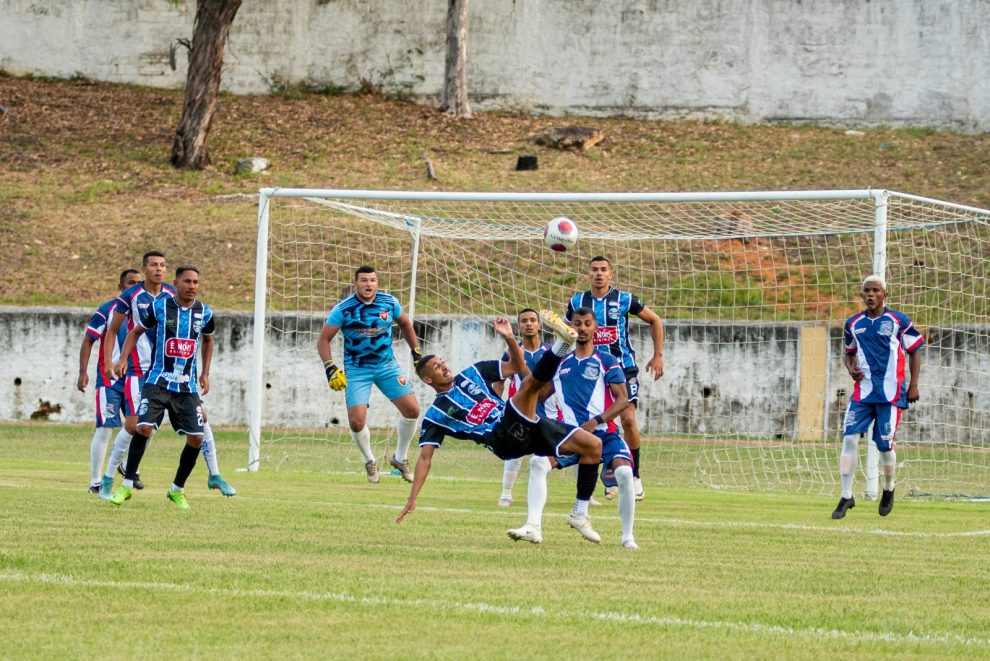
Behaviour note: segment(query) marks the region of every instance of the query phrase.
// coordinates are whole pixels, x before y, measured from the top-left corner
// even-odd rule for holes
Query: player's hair
[[[520,310],[517,315],[517,321],[521,318],[522,314],[529,312],[536,314],[539,319],[539,315],[536,310],[527,307]]]
[[[357,281],[359,275],[363,274],[372,273],[376,273],[375,268],[369,265],[362,265],[355,271],[354,280]]]
[[[119,284],[122,284],[126,277],[130,274],[134,274],[141,275],[139,271],[135,269],[125,269],[120,273],[119,278]]]
[[[182,265],[176,268],[175,274],[175,278],[178,279],[181,275],[187,271],[193,271],[199,275],[200,273],[199,269],[195,266],[187,264],[186,265]]]
[[[415,364],[415,370],[418,375],[421,379],[426,368],[428,363],[431,359],[435,357],[435,354],[427,354],[418,359]]]
[[[606,262],[611,269],[611,263],[608,258],[604,256],[599,255],[591,258],[589,264],[596,262]]]
[[[593,309],[588,307],[580,307],[573,310],[572,314],[572,318],[576,316],[590,316],[594,317],[595,313]]]
[[[142,266],[147,266],[148,260],[151,257],[160,257],[165,259],[165,255],[161,252],[156,250],[152,250],[145,253],[142,258]]]

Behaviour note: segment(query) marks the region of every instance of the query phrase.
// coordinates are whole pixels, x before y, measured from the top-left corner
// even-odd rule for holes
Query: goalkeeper
[[[412,323],[404,313],[397,299],[390,294],[378,291],[378,275],[372,266],[361,266],[356,270],[353,286],[354,292],[331,309],[318,339],[317,349],[324,366],[329,387],[336,391],[344,390],[351,436],[363,455],[368,480],[372,483],[379,483],[378,469],[371,447],[371,437],[366,425],[367,413],[372,385],[376,386],[400,411],[396,448],[389,461],[408,483],[413,480],[407,457],[408,446],[415,432],[419,413],[419,406],[408,377],[401,372],[392,350],[392,325],[398,326],[412,352],[414,361],[420,357],[418,343]],[[343,368],[335,363],[329,345],[338,332],[343,332]]]

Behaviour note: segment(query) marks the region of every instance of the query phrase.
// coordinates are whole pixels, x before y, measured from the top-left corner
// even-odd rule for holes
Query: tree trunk
[[[441,102],[441,110],[458,118],[471,118],[471,110],[468,102],[466,76],[467,44],[468,0],[448,0],[446,51],[444,87]]]
[[[219,92],[225,45],[231,25],[243,0],[198,0],[185,91],[183,108],[172,147],[171,162],[176,168],[201,169],[210,163],[207,147],[207,139]]]

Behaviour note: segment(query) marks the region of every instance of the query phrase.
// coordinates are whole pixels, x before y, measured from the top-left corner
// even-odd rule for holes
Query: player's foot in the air
[[[218,475],[209,475],[207,485],[210,490],[219,489],[223,496],[228,497],[236,496],[236,489],[227,483],[221,475],[217,474]]]
[[[577,331],[569,325],[554,312],[549,310],[541,310],[539,314],[545,329],[551,332],[566,344],[571,345],[575,344],[577,340]]]
[[[605,487],[605,496],[606,500],[613,500],[618,494],[618,487]]]
[[[847,498],[841,497],[835,509],[832,514],[832,519],[838,520],[844,518],[848,510],[855,507],[855,502],[854,498]]]
[[[133,489],[122,484],[115,491],[110,499],[110,502],[116,505],[121,505],[125,501],[131,498]]]
[[[634,484],[635,500],[640,501],[644,500],[645,496],[645,491],[642,484],[640,478],[636,477],[634,480]]]
[[[507,507],[511,506],[512,501],[511,497],[502,496],[498,502],[498,507]]]
[[[103,500],[111,500],[112,495],[114,480],[112,477],[108,477],[104,475],[102,478],[99,493],[99,498]]]
[[[516,541],[527,541],[534,544],[540,544],[542,541],[542,534],[541,530],[532,524],[527,523],[516,529],[511,529],[507,531],[508,537]]]
[[[621,545],[623,548],[636,550],[640,548],[634,539],[630,539],[622,541]]]
[[[167,499],[174,503],[178,509],[190,509],[190,507],[183,491],[176,491],[170,488],[167,493]]]
[[[878,509],[878,513],[882,516],[887,516],[892,511],[894,503],[894,490],[883,490],[882,493]]]
[[[600,543],[601,539],[600,535],[592,528],[590,517],[582,515],[577,515],[572,513],[567,516],[567,522],[569,526],[576,530],[587,540],[594,543]]]
[[[394,454],[389,457],[389,462],[391,466],[399,471],[404,481],[412,483],[413,479],[413,475],[409,465],[408,459],[400,461],[397,460]]]
[[[370,483],[377,484],[380,480],[376,463],[373,459],[365,462],[365,467],[367,478]]]

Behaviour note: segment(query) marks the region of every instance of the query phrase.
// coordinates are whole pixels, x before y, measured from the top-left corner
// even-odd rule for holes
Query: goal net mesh
[[[657,381],[642,370],[638,419],[643,434],[641,472],[644,483],[835,494],[842,423],[853,385],[842,365],[842,322],[863,306],[858,294],[864,277],[873,272],[878,247],[874,199],[673,201],[547,200],[400,200],[274,196],[267,201],[269,211],[261,468],[362,472],[363,460],[350,438],[343,394],[328,390],[315,346],[329,308],[349,294],[356,267],[368,263],[377,269],[381,289],[395,295],[413,319],[425,352],[443,354],[456,371],[477,360],[497,358],[505,347],[489,326],[493,315],[514,316],[523,307],[564,310],[571,294],[588,289],[588,264],[592,256],[606,255],[614,266],[614,287],[632,292],[664,320],[666,373]],[[990,481],[990,413],[987,408],[990,366],[990,249],[989,212],[890,193],[884,245],[889,307],[907,312],[929,341],[922,355],[921,400],[910,407],[897,434],[899,488],[915,494],[984,494]],[[438,454],[433,473],[463,478],[500,480],[500,461],[467,442],[449,441]],[[397,410],[375,390],[368,415],[376,455],[384,459],[394,446]],[[582,232],[576,248],[564,254],[551,252],[541,242],[544,223],[557,215],[574,219]],[[630,332],[641,370],[653,352],[648,325],[631,317]],[[406,343],[396,334],[393,347],[401,365],[412,376]],[[422,411],[429,405],[433,393],[414,378]],[[332,351],[342,356],[338,337]]]

